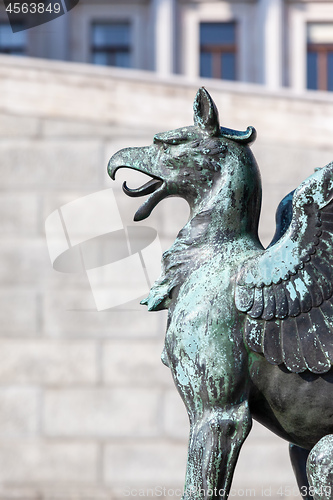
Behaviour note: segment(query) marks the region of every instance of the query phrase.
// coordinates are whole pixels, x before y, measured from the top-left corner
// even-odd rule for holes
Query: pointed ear
[[[218,111],[215,104],[210,95],[204,87],[203,87],[198,90],[195,98],[193,106],[194,112],[194,123],[202,129],[211,136],[215,136],[220,135],[220,126],[219,122]]]

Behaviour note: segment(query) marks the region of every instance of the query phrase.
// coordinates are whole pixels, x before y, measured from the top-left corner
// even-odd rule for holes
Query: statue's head
[[[218,113],[216,106],[206,89],[200,88],[197,93],[194,102],[194,125],[156,134],[151,146],[139,148],[127,148],[116,153],[109,161],[108,170],[110,176],[114,180],[116,171],[120,168],[125,167],[139,171],[150,176],[151,180],[139,188],[130,190],[124,182],[123,189],[126,194],[133,197],[150,195],[136,213],[134,220],[142,220],[149,216],[154,207],[163,199],[170,196],[179,196],[186,199],[192,208],[202,200],[212,190],[223,173],[226,166],[234,162],[235,157],[241,157],[248,148],[246,146],[255,140],[256,134],[254,127],[249,127],[244,133],[220,127]]]

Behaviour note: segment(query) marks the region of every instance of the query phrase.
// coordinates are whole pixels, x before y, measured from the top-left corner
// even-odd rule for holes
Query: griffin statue
[[[179,233],[172,247],[162,255],[162,274],[144,301],[150,311],[168,309],[168,320],[162,362],[170,368],[176,386],[188,412],[190,433],[184,500],[227,500],[237,459],[242,445],[250,431],[253,418],[290,443],[290,456],[301,494],[305,499],[326,500],[333,498],[333,328],[333,163],[319,169],[282,200],[277,211],[277,230],[271,244],[265,249],[258,238],[258,225],[261,203],[261,181],[256,161],[249,147],[257,135],[253,126],[242,132],[220,127],[217,108],[208,92],[200,87],[194,102],[194,125],[155,135],[152,146],[122,149],[109,160],[108,171],[113,180],[119,167],[127,167],[147,174],[151,179],[142,187],[131,189],[124,183],[123,190],[130,196],[150,195],[135,214],[136,222],[147,218],[156,205],[166,197],[177,196],[184,198],[190,206],[189,221]]]

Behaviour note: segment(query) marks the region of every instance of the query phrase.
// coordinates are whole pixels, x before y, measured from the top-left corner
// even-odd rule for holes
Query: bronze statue
[[[120,167],[128,167],[147,174],[152,179],[140,188],[130,190],[124,182],[123,190],[130,196],[150,195],[136,213],[135,220],[144,220],[161,200],[169,196],[183,196],[190,206],[190,218],[162,259],[162,273],[143,302],[151,310],[168,309],[169,313],[162,361],[171,369],[175,384],[185,404],[190,419],[190,435],[184,499],[227,499],[240,449],[250,430],[253,418],[290,443],[290,456],[302,496],[308,500],[333,498],[333,361],[333,163],[315,172],[281,202],[277,211],[277,230],[271,244],[265,250],[258,239],[258,224],[261,202],[260,174],[249,144],[257,137],[253,126],[242,132],[220,127],[217,109],[208,92],[200,88],[194,102],[194,125],[155,135],[152,146],[120,150],[110,159],[108,170],[112,180]]]

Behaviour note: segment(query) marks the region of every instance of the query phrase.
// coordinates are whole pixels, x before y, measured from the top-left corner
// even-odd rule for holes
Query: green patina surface
[[[316,172],[282,200],[277,212],[277,231],[270,246],[264,250],[258,238],[258,225],[261,201],[261,182],[257,165],[249,146],[256,136],[253,126],[242,132],[220,127],[217,109],[208,92],[202,88],[198,92],[194,102],[194,125],[155,135],[152,145],[142,148],[129,148],[116,153],[109,162],[109,174],[114,179],[118,168],[128,167],[147,174],[151,178],[144,186],[132,190],[124,183],[123,190],[130,196],[148,196],[134,216],[137,221],[145,219],[159,202],[169,196],[182,196],[190,206],[189,221],[180,232],[171,248],[162,255],[162,272],[143,303],[152,311],[168,309],[168,322],[162,359],[171,370],[175,383],[189,415],[190,435],[184,499],[228,498],[234,469],[241,446],[250,430],[253,416],[291,444],[291,458],[300,488],[309,488],[305,470],[308,453],[315,444],[314,455],[330,456],[331,440],[321,442],[323,437],[333,433],[333,377],[331,367],[333,360],[333,278],[331,249],[333,244],[333,165],[329,164]],[[318,469],[313,458],[307,472],[317,481],[314,471]],[[326,469],[318,475],[327,483],[329,474]]]

